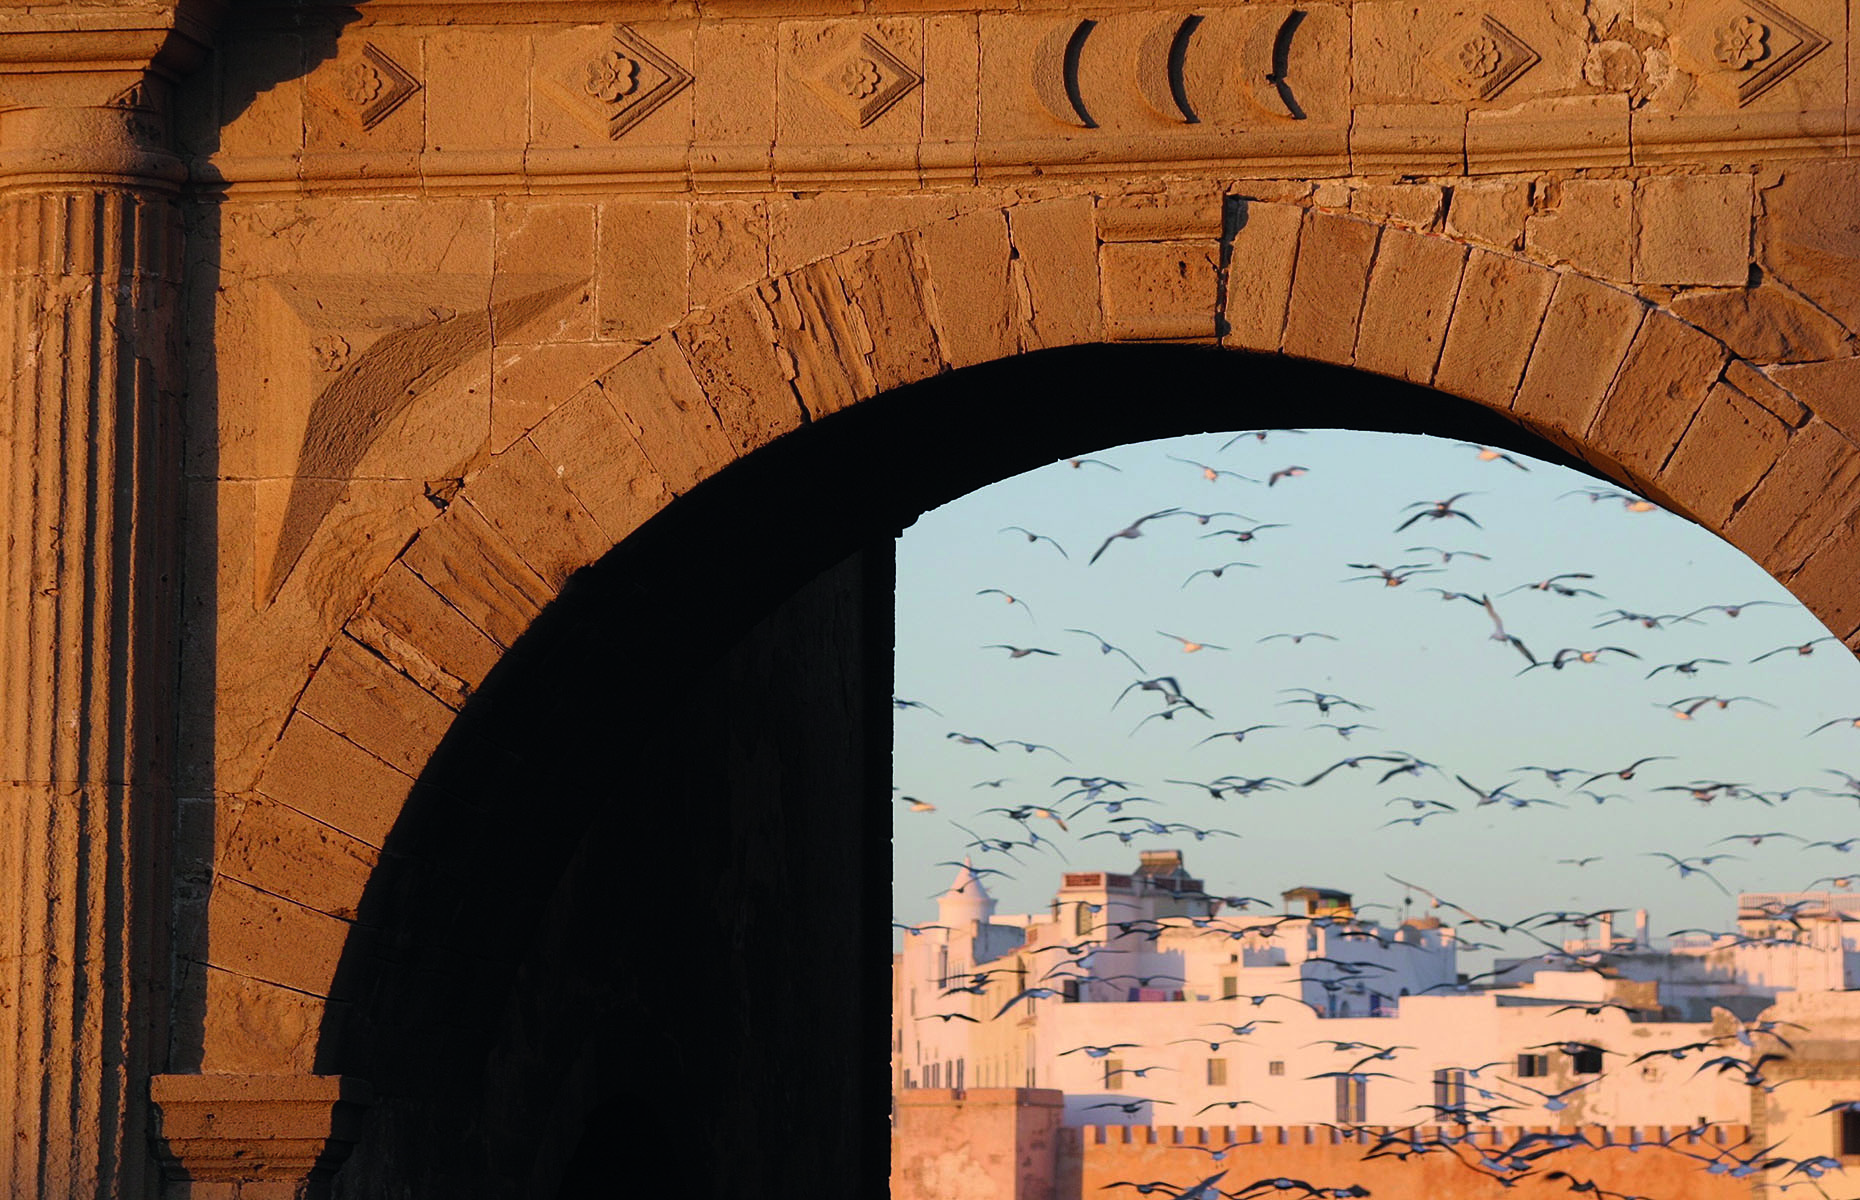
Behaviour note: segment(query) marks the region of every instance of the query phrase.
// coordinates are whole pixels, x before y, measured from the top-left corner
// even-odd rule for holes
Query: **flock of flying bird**
[[[1080,655],[1102,663],[1104,709],[1132,718],[1123,737],[1139,743],[1164,726],[1185,728],[1182,762],[1222,747],[1249,765],[1220,775],[1184,768],[1146,782],[1117,777],[1115,738],[1062,746],[967,728],[947,729],[941,739],[973,756],[971,795],[1012,799],[984,807],[947,790],[927,799],[920,788],[893,788],[910,814],[942,813],[961,837],[960,857],[943,858],[936,867],[971,865],[977,876],[1009,878],[1035,861],[1072,860],[1066,848],[1199,843],[1229,845],[1248,834],[1224,824],[1162,819],[1195,795],[1201,809],[1273,802],[1340,777],[1393,813],[1377,829],[1430,827],[1472,814],[1556,808],[1601,816],[1667,794],[1719,811],[1732,807],[1777,824],[1778,808],[1800,794],[1860,801],[1860,778],[1830,767],[1780,788],[1746,780],[1683,777],[1680,754],[1648,754],[1617,762],[1519,762],[1505,777],[1440,763],[1407,749],[1353,752],[1382,711],[1399,712],[1406,696],[1352,696],[1309,686],[1278,687],[1270,709],[1233,722],[1186,668],[1241,656],[1240,639],[1154,628],[1114,639],[1079,622],[1037,617],[1018,586],[976,588],[974,598],[1021,610],[1003,637],[977,649],[1034,671],[1034,661]],[[1592,571],[1566,570],[1497,587],[1464,582],[1462,561],[1492,565],[1491,549],[1421,544],[1341,562],[1339,583],[1423,593],[1465,615],[1466,638],[1490,640],[1526,683],[1568,671],[1615,672],[1622,693],[1668,679],[1690,683],[1695,694],[1653,703],[1680,722],[1700,722],[1725,710],[1778,706],[1759,695],[1783,663],[1808,658],[1835,638],[1819,635],[1732,656],[1715,644],[1702,653],[1666,651],[1675,631],[1717,631],[1764,621],[1763,609],[1789,609],[1781,601],[1759,599],[1697,605],[1672,613],[1608,607],[1607,582]],[[1245,585],[1271,573],[1273,545],[1293,531],[1297,520],[1259,521],[1239,510],[1256,507],[1259,487],[1274,499],[1318,485],[1321,468],[1294,465],[1248,474],[1199,459],[1169,455],[1223,498],[1206,511],[1184,504],[1155,508],[1091,543],[1089,556],[1037,522],[1002,526],[999,534],[1025,542],[1031,568],[1064,562],[1077,586],[1090,588],[1101,573],[1117,572],[1130,541],[1171,538],[1190,556],[1215,551],[1174,582],[1173,592],[1232,587],[1238,626],[1248,624]],[[1860,836],[1821,838],[1760,826],[1678,851],[1645,849],[1557,858],[1553,867],[1579,870],[1597,862],[1638,863],[1729,893],[1718,863],[1743,860],[1764,843],[1790,844],[1813,865],[1788,877],[1789,890],[1845,889],[1860,873],[1836,869],[1860,842]],[[1477,489],[1410,502],[1387,515],[1386,536],[1452,531],[1476,546],[1485,534]],[[1196,1200],[1267,1195],[1356,1196],[1367,1192],[1275,1178],[1223,1190],[1224,1169],[1187,1188],[1156,1181],[1126,1187]],[[1301,717],[1304,730],[1349,751],[1317,770],[1267,770],[1255,764],[1261,744],[1296,736]],[[1535,1172],[1542,1158],[1581,1140],[1531,1134],[1522,1145],[1476,1150],[1473,1164],[1501,1182]],[[1532,923],[1547,914],[1511,921],[1488,918],[1390,874],[1406,894],[1458,912],[1460,924],[1528,940],[1532,953],[1565,954]],[[1350,658],[1351,630],[1264,631],[1254,626],[1249,642]],[[1810,1184],[1829,1167],[1777,1157],[1769,1146],[1746,1159],[1726,1150],[1706,1160],[1711,1172],[1777,1170]],[[1609,633],[1565,647],[1526,627],[1523,617],[1572,613],[1585,606],[1590,629]],[[925,724],[956,707],[897,695],[898,743],[929,738]],[[1455,1148],[1452,1135],[1383,1132],[1370,1154],[1407,1156]],[[1777,1056],[1752,1051],[1749,1059],[1726,1054],[1698,1068],[1739,1072],[1755,1088],[1778,1086],[1762,1069]],[[1493,448],[1460,443],[1478,471],[1529,472],[1528,464]],[[1649,501],[1607,488],[1585,487],[1564,494],[1638,513],[1655,510]],[[1840,716],[1802,730],[1803,747],[1817,746],[1826,730],[1860,729],[1860,716]],[[1249,438],[1260,445],[1304,431],[1255,429],[1231,437],[1216,455]],[[1547,915],[1584,933],[1611,909]],[[1552,1170],[1576,1192],[1619,1198],[1594,1183]],[[1075,471],[1120,472],[1101,457],[1064,460]],[[1403,616],[1381,615],[1381,641],[1396,640]],[[1492,1114],[1506,1107],[1495,1089],[1477,1089]],[[1157,670],[1152,647],[1184,665]],[[1674,932],[1739,937],[1735,932],[1699,929]],[[1798,908],[1777,915],[1792,925]]]

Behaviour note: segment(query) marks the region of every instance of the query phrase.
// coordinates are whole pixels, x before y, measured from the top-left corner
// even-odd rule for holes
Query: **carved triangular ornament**
[[[377,126],[420,90],[422,84],[392,57],[372,43],[363,43],[358,52],[341,58],[311,77],[311,91],[320,102],[366,132]]]
[[[615,25],[596,43],[548,68],[540,80],[541,90],[594,132],[616,141],[692,83],[693,75],[627,25]]]
[[[1541,59],[1539,53],[1491,14],[1486,14],[1454,27],[1453,31],[1425,61],[1435,73],[1474,100],[1492,101]]]
[[[799,77],[828,107],[857,129],[868,126],[921,83],[923,78],[874,37],[864,33],[834,53],[827,54]]]

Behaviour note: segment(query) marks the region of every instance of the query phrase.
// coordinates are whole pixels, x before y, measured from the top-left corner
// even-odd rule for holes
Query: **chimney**
[[[1635,933],[1634,944],[1636,948],[1645,949],[1651,948],[1648,933],[1648,911],[1644,908],[1640,908],[1635,911]]]
[[[1614,946],[1614,928],[1613,913],[1605,913],[1601,919],[1599,948],[1605,951],[1612,950]]]

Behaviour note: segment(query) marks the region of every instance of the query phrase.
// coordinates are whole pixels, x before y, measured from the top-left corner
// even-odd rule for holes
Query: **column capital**
[[[171,87],[203,60],[226,6],[225,0],[161,0],[100,4],[72,2],[45,4],[0,0],[0,184],[39,183],[175,184],[185,176],[181,162],[169,149],[168,109]]]
[[[150,1080],[150,1096],[158,1111],[159,1152],[171,1179],[208,1183],[266,1183],[290,1185],[294,1194],[314,1195],[347,1156],[360,1132],[363,1116],[374,1098],[371,1086],[350,1076],[157,1075]]]

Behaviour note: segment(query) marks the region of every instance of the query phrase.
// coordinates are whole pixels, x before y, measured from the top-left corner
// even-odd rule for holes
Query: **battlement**
[[[1214,1125],[1210,1126],[1136,1125],[1099,1125],[1082,1127],[1080,1134],[1083,1145],[1130,1145],[1225,1146],[1241,1143],[1268,1146],[1333,1146],[1372,1144],[1385,1134],[1411,1135],[1423,1140],[1447,1136],[1464,1137],[1471,1147],[1503,1147],[1530,1133],[1552,1133],[1579,1136],[1594,1147],[1642,1147],[1668,1143],[1685,1146],[1724,1147],[1745,1144],[1751,1132],[1744,1124],[1716,1124],[1704,1127],[1650,1125],[1640,1126],[1479,1125],[1466,1127],[1430,1124],[1415,1126],[1362,1126],[1351,1130],[1328,1125]]]

